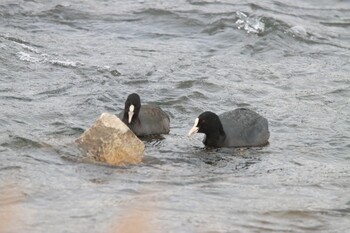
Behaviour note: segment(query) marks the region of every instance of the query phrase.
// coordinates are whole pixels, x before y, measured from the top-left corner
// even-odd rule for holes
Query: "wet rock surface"
[[[144,149],[144,144],[117,116],[109,113],[103,113],[95,122],[92,127],[86,130],[76,141],[80,148],[86,152],[88,157],[95,159],[97,161],[105,162],[114,165],[123,165],[140,163],[142,160]]]

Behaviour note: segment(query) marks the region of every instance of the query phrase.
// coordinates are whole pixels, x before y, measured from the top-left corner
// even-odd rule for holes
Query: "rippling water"
[[[0,231],[15,232],[120,232],[123,220],[135,211],[152,232],[345,232],[350,229],[350,27],[350,2],[345,0],[275,1],[216,1],[104,0],[69,1],[51,0],[2,0],[0,4],[0,188],[0,216],[8,215],[0,223]],[[163,140],[146,142],[145,160],[141,165],[120,168],[86,162],[72,142],[103,112],[118,113],[123,107],[126,96],[132,92],[140,93],[144,103],[157,103],[171,115],[171,133]],[[208,150],[203,148],[200,135],[189,140],[185,135],[200,112],[209,110],[219,113],[242,106],[253,109],[269,119],[271,136],[269,147],[239,150],[231,149]]]

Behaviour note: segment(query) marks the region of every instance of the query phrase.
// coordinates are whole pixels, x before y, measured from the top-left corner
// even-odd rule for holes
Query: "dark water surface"
[[[10,215],[10,222],[0,221],[0,232],[3,225],[10,232],[75,232],[118,232],[122,219],[135,210],[147,219],[152,232],[347,232],[350,228],[350,3],[346,0],[226,1],[90,0],[81,1],[41,0],[1,0],[0,5],[0,155],[0,215]],[[118,113],[123,107],[126,96],[133,92],[139,93],[144,102],[158,104],[171,115],[171,133],[163,140],[146,142],[145,160],[142,165],[119,168],[86,162],[72,142],[103,112]],[[253,109],[269,119],[271,136],[269,147],[244,150],[227,149],[209,150],[204,149],[199,135],[190,140],[185,135],[200,112],[209,110],[219,113],[242,106]]]

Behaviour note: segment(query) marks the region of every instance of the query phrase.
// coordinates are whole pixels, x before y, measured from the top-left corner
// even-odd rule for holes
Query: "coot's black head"
[[[127,124],[131,124],[134,123],[137,119],[140,111],[141,105],[141,103],[139,95],[135,93],[133,93],[129,95],[125,103],[123,121],[129,123]]]
[[[188,134],[188,136],[190,136],[198,132],[199,133],[203,133],[207,136],[204,140],[204,144],[208,146],[218,147],[222,144],[226,137],[222,124],[219,118],[215,113],[208,111],[206,111],[199,115],[195,120],[194,126],[191,129]]]

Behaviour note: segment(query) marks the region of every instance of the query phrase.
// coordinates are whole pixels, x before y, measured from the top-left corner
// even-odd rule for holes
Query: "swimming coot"
[[[124,111],[119,114],[119,118],[138,136],[145,136],[154,135],[165,134],[169,133],[170,129],[170,118],[160,107],[152,105],[141,105],[141,101],[139,95],[135,93],[128,95],[125,105]]]
[[[270,134],[268,128],[268,120],[257,113],[251,110],[243,108],[238,108],[224,113],[219,116],[212,112],[208,111],[202,113],[196,118],[194,126],[191,129],[188,134],[188,137],[196,133],[203,133],[206,135],[203,142],[206,146],[213,147],[241,147],[262,146],[267,145]]]

